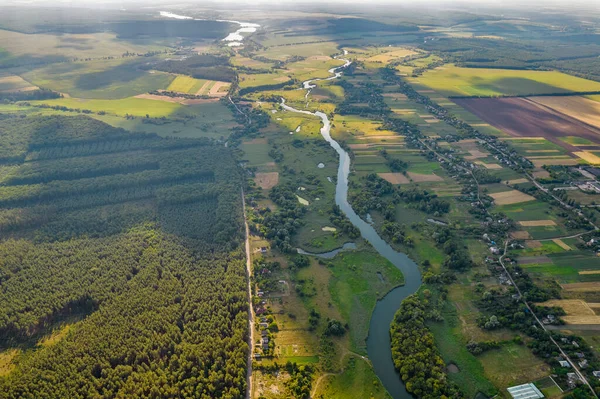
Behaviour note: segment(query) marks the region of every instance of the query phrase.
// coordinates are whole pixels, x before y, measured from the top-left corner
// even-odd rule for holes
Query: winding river
[[[364,221],[357,215],[348,202],[348,179],[350,171],[351,160],[349,155],[330,135],[331,124],[327,115],[321,111],[312,112],[304,110],[299,110],[288,106],[283,98],[281,104],[287,111],[318,116],[322,120],[323,125],[320,132],[324,139],[332,146],[339,156],[339,164],[335,198],[335,202],[354,225],[360,230],[362,237],[372,245],[378,253],[395,265],[404,275],[405,284],[390,291],[382,300],[378,301],[371,318],[367,346],[368,356],[372,363],[376,373],[391,396],[395,399],[407,399],[412,397],[406,390],[395,369],[391,355],[391,346],[389,328],[394,315],[403,299],[417,291],[421,284],[421,276],[417,264],[406,255],[396,251],[381,238],[372,225]],[[321,80],[329,80],[337,78],[342,74],[341,70],[349,65],[351,61],[342,59],[346,64],[328,71],[334,75],[326,79],[313,79],[303,83],[303,88],[307,90],[307,98],[311,89],[317,86],[312,83]]]

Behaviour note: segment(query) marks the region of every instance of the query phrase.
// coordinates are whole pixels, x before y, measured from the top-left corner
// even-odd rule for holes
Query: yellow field
[[[558,245],[562,248],[568,251],[572,250],[572,248],[560,239],[553,239],[552,241]]]
[[[593,126],[600,127],[600,102],[595,101],[588,98],[576,96],[561,96],[559,97],[531,97],[530,99],[535,102],[553,109],[559,112],[579,120]]]
[[[375,55],[365,60],[369,62],[387,63],[391,61],[399,58],[403,58],[411,55],[418,54],[410,49],[399,49],[397,50],[391,51],[381,54]]]
[[[531,196],[521,192],[517,190],[512,190],[498,193],[489,194],[495,201],[496,205],[506,205],[519,203],[531,201],[535,200],[535,198]]]
[[[531,221],[523,221],[517,222],[521,225],[527,227],[549,226],[556,226],[556,223],[552,220],[533,220]]]
[[[196,79],[188,76],[178,75],[171,83],[167,89],[168,91],[172,91],[182,93],[192,94],[196,94],[201,87],[207,82],[207,80],[201,79]]]
[[[592,153],[587,151],[580,151],[572,153],[587,162],[591,164],[600,164],[600,157],[599,157]]]
[[[589,304],[582,300],[569,299],[571,300],[552,300],[541,303],[538,305],[551,307],[555,306],[560,307],[566,312],[566,316],[562,316],[562,319],[568,324],[600,324],[600,316],[597,316],[596,314]]]

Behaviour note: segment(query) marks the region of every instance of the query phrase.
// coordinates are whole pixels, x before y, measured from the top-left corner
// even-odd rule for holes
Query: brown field
[[[600,127],[600,102],[597,102],[584,97],[572,96],[561,96],[559,97],[530,97],[530,99],[536,103],[549,108],[593,126]]]
[[[393,184],[405,184],[410,183],[409,179],[403,174],[401,173],[378,173],[378,176],[389,182]]]
[[[533,177],[538,178],[546,178],[550,177],[550,173],[549,172],[545,170],[540,170],[542,171],[537,171],[532,173]]]
[[[525,178],[521,178],[519,179],[510,180],[509,179],[508,184],[512,185],[517,184],[527,183],[529,180]]]
[[[520,225],[528,227],[549,226],[556,226],[556,223],[552,220],[533,220],[531,221],[522,221],[518,222]]]
[[[498,169],[502,169],[502,166],[496,163],[487,163],[487,164],[483,162],[475,162],[478,164],[483,166],[487,169],[498,170]]]
[[[228,90],[230,86],[230,83],[217,81],[212,87],[209,92],[209,96],[218,97],[222,97],[226,95]]]
[[[519,259],[519,263],[522,264],[539,264],[552,263],[552,260],[546,256],[542,255],[540,256],[532,256],[520,257]]]
[[[270,189],[277,185],[279,178],[279,172],[265,172],[263,173],[256,173],[254,181],[257,185],[263,189]]]
[[[407,173],[411,179],[415,182],[434,182],[443,181],[443,178],[440,177],[434,174],[420,174],[411,172],[407,172]]]
[[[491,194],[488,195],[495,199],[496,205],[506,205],[518,203],[532,201],[536,199],[529,195],[523,193],[517,190],[511,190],[509,191]]]
[[[409,49],[400,49],[398,50],[392,51],[381,54],[376,55],[366,59],[366,61],[373,62],[379,62],[386,63],[392,60],[399,58],[403,58],[417,53]]]
[[[529,232],[525,231],[515,231],[510,234],[512,238],[520,240],[526,240],[531,238]],[[539,246],[541,246],[541,244],[538,240],[537,243],[539,243]]]
[[[575,165],[579,163],[579,160],[575,158],[567,158],[569,157],[561,158],[546,157],[544,158],[539,158],[531,160],[535,167],[540,167],[546,165]]]
[[[525,98],[460,98],[453,101],[484,121],[514,137],[542,137],[572,153],[580,151],[580,149],[563,141],[559,137],[574,136],[586,139],[596,143],[600,143],[600,129],[587,125],[579,120],[563,114]],[[551,164],[557,164],[554,160]],[[561,160],[559,164],[566,161]]]
[[[582,283],[577,283],[563,284],[561,285],[563,289],[563,290],[575,292],[591,292],[589,291],[595,292],[599,290],[600,290],[600,282],[580,282]]]
[[[540,241],[536,240],[529,240],[525,242],[526,249],[527,248],[540,248],[542,247],[542,243]]]

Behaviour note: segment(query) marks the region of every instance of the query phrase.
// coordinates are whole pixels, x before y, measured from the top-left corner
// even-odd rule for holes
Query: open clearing
[[[75,109],[88,109],[95,113],[102,111],[111,114],[122,116],[126,114],[143,117],[147,114],[151,117],[167,117],[177,110],[181,105],[172,102],[160,101],[144,98],[130,98],[114,100],[106,100],[96,99],[92,100],[72,98],[63,98],[59,99],[38,101],[31,101],[32,104],[44,103],[53,106],[63,106]]]
[[[569,136],[574,136],[588,140],[595,143],[600,143],[600,129],[587,125],[575,119],[539,105],[527,99],[521,98],[484,98],[480,99],[454,99],[456,103],[497,128],[514,137],[542,137],[571,153],[581,152],[579,148],[572,145],[560,139]],[[557,156],[543,156],[544,162]],[[563,157],[556,160],[571,161],[567,158]],[[549,148],[539,148],[545,150]]]
[[[192,94],[196,94],[203,85],[209,81],[204,80],[192,78],[193,77],[179,75],[174,79],[168,87],[167,90],[182,93]]]
[[[600,91],[600,83],[572,76],[557,71],[537,71],[472,68],[463,68],[450,65],[449,65],[426,72],[418,78],[410,80],[446,96],[481,96],[485,97],[506,95],[511,96],[523,96],[528,95],[579,92]]]
[[[262,173],[256,173],[254,181],[257,185],[263,189],[270,189],[277,185],[279,178],[279,172],[264,172]]]
[[[497,205],[506,205],[519,203],[531,201],[535,201],[535,198],[527,194],[521,192],[517,190],[512,190],[508,191],[502,192],[497,193],[489,194],[494,200]]]

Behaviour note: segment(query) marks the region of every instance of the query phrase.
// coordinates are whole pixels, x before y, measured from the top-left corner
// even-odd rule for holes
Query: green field
[[[176,92],[192,94],[196,94],[203,86],[208,81],[203,79],[196,79],[188,76],[184,76],[180,75],[175,78],[170,84],[167,89],[167,90]]]
[[[366,342],[371,314],[375,306],[377,300],[384,296],[393,287],[403,284],[404,279],[401,272],[388,261],[376,253],[352,251],[354,252],[343,252],[333,259],[332,276],[329,285],[330,294],[343,317],[351,326],[350,333],[352,349],[366,355]],[[379,277],[378,272],[383,276],[383,280]]]
[[[90,110],[95,113],[102,111],[112,115],[125,116],[125,114],[141,117],[148,115],[153,118],[166,117],[170,116],[177,110],[184,106],[179,104],[163,101],[131,97],[129,98],[113,100],[97,99],[66,98],[40,101],[32,101],[31,104],[46,104],[52,106],[63,106],[74,109],[85,109]]]
[[[366,398],[377,399],[388,399],[390,397],[375,374],[370,366],[366,361],[351,355],[346,362],[342,374],[327,377],[322,380],[314,396],[316,398],[322,397],[332,399]]]
[[[135,60],[116,59],[115,60],[102,60],[83,62],[64,63],[47,66],[24,73],[23,78],[35,85],[68,94],[73,97],[84,98],[111,99],[124,98],[157,90],[167,88],[175,76],[167,73],[146,71],[138,68],[149,60]]]
[[[532,71],[477,68],[463,68],[452,65],[446,65],[440,68],[425,72],[420,78],[411,78],[410,81],[424,87],[435,91],[446,96],[478,96],[489,97],[506,95],[511,96],[576,92],[600,91],[600,83],[572,76],[556,71]]]

